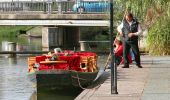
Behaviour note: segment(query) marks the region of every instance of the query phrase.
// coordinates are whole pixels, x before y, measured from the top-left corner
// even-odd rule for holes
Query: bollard
[[[80,51],[86,51],[86,43],[84,42],[80,42]]]
[[[8,51],[8,41],[2,41],[2,49],[1,47],[2,51]]]
[[[16,51],[16,43],[14,42],[8,42],[8,51]],[[16,54],[14,52],[13,54],[9,54],[9,57],[16,57]]]

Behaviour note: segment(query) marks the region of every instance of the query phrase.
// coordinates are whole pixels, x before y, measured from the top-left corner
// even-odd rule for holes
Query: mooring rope
[[[76,73],[76,77],[75,76],[71,76],[72,78],[76,78],[79,86],[81,89],[86,90],[90,90],[99,88],[101,85],[100,83],[98,86],[91,88],[86,88],[81,85],[80,79],[82,80],[86,80],[88,79],[80,78],[79,76],[77,71],[73,71]],[[92,83],[93,85],[94,80]],[[96,79],[95,78],[95,80],[96,80]]]

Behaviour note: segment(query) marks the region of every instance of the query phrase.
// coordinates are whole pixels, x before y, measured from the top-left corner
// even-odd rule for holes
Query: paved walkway
[[[108,70],[105,72],[103,74],[100,78],[99,80],[103,80],[103,83],[95,88],[89,89],[84,90],[75,100],[170,100],[170,57],[166,56],[167,57],[155,57],[145,56],[141,56],[142,64],[143,67],[145,67],[141,69],[136,67],[135,65],[131,65],[130,68],[124,68],[118,67],[118,80],[117,84],[118,94],[111,94],[111,89],[110,74],[110,70]]]

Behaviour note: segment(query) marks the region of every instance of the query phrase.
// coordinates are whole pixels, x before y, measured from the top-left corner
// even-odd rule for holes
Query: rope
[[[77,79],[79,87],[84,90],[90,90],[99,88],[101,85],[101,84],[96,87],[92,88],[86,88],[81,85],[80,79],[83,80],[88,80],[86,79],[80,78],[77,71],[73,71],[76,73],[76,77],[74,76],[70,76]]]
[[[109,60],[110,62],[111,52],[108,57],[104,67],[104,71],[108,68]]]
[[[88,89],[86,88],[85,88],[81,85],[79,76],[77,72],[76,73],[78,81],[78,83],[79,87],[83,89]]]

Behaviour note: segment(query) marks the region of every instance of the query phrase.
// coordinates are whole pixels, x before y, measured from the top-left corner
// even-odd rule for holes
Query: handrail
[[[39,13],[41,12],[50,14],[53,13],[57,13],[62,14],[60,13],[65,13],[69,14],[69,13],[73,14],[74,13],[78,14],[85,13],[104,13],[108,12],[109,8],[108,2],[99,1],[100,4],[99,4],[101,7],[101,3],[103,5],[102,8],[97,8],[98,6],[94,6],[96,5],[95,3],[93,8],[90,8],[92,5],[89,5],[90,3],[83,1],[79,2],[74,0],[69,1],[65,1],[59,2],[55,1],[49,2],[45,0],[36,1],[34,0],[27,1],[19,0],[11,0],[11,2],[7,1],[1,1],[0,4],[0,12],[6,13],[23,12],[32,12],[39,11]],[[81,5],[81,8],[83,4],[84,8],[83,6],[84,11],[83,12],[79,12],[78,10],[80,7]],[[95,7],[96,7],[95,10],[94,11],[94,7]],[[92,3],[94,2],[90,1],[88,2],[92,2]]]

